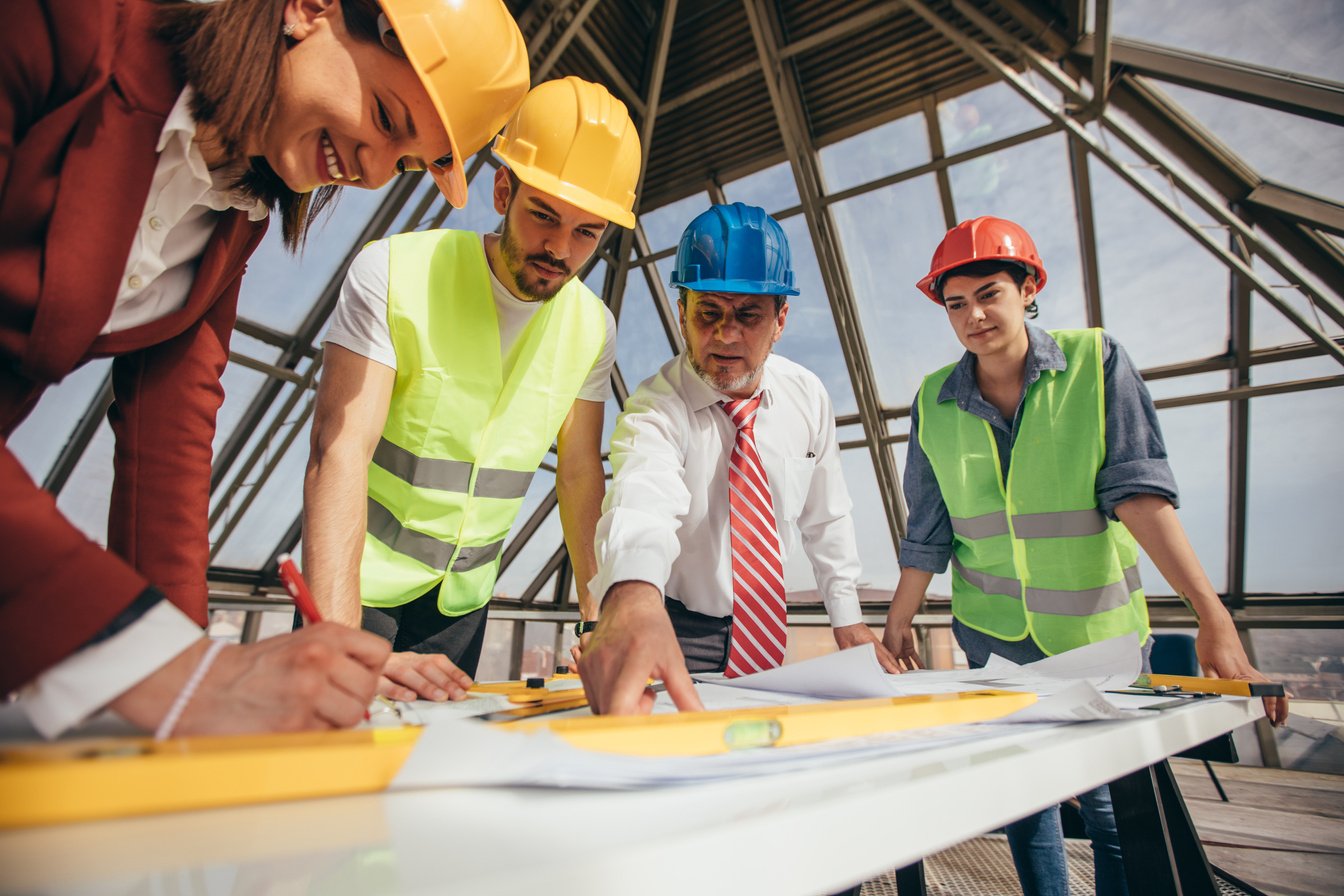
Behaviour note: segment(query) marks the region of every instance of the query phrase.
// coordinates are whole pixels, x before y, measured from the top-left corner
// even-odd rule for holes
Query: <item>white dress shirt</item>
[[[719,405],[728,398],[704,382],[693,370],[683,352],[637,388],[618,421],[610,444],[613,476],[595,538],[599,569],[589,588],[600,599],[618,582],[630,580],[649,582],[697,613],[723,618],[733,613],[727,465],[738,431]],[[801,547],[809,559],[833,627],[862,622],[856,584],[860,571],[848,492],[842,475],[832,404],[817,376],[790,360],[773,354],[767,358],[760,389],[762,396],[754,427],[756,445],[765,469],[785,561]]]
[[[162,318],[184,307],[198,266],[222,210],[242,209],[253,222],[269,214],[264,204],[230,190],[237,169],[210,170],[195,140],[196,124],[190,112],[191,88],[185,88],[167,118],[157,146],[158,161],[112,311],[100,333],[121,332]],[[85,720],[203,636],[200,628],[186,615],[165,599],[112,638],[80,651],[44,672],[21,690],[21,698],[31,722],[44,736],[53,737]]]
[[[361,356],[396,370],[397,362],[389,326],[387,304],[390,257],[390,239],[381,239],[367,244],[351,263],[323,342],[339,345]],[[490,269],[490,279],[500,334],[502,356],[507,359],[514,344],[543,303],[517,299]],[[611,397],[611,370],[615,361],[616,341],[616,324],[610,310],[605,307],[606,337],[602,351],[577,395],[581,399],[602,403]],[[504,370],[506,379],[512,371]]]

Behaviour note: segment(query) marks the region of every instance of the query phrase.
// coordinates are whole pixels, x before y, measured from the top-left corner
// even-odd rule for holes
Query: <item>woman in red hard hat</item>
[[[223,0],[208,3],[138,0],[10,0],[0,40],[0,433],[6,441],[46,389],[94,357],[112,357],[114,473],[106,550],[84,537],[30,477],[4,441],[0,449],[0,694],[22,688],[30,718],[41,732],[54,735],[106,705],[159,734],[337,727],[360,720],[387,651],[380,639],[328,625],[256,645],[219,648],[200,636],[206,618],[207,514],[214,426],[242,274],[274,211],[290,249],[301,245],[316,214],[344,186],[377,188],[404,169],[427,169],[455,206],[467,198],[462,163],[492,137],[524,96],[529,79],[525,44],[502,0]]]
[[[1203,669],[1219,678],[1262,678],[1249,662],[1230,617],[1204,572],[1175,513],[1177,491],[1151,399],[1135,366],[1119,343],[1100,329],[1045,331],[1026,322],[1037,314],[1037,298],[1048,277],[1030,234],[1012,221],[983,216],[957,225],[944,236],[918,289],[943,309],[965,352],[959,361],[925,377],[914,403],[904,485],[909,509],[909,531],[900,548],[901,575],[889,613],[883,641],[908,668],[921,666],[911,624],[933,575],[952,565],[954,634],[973,667],[983,666],[992,652],[1020,664],[1113,637],[1132,636],[1147,669],[1152,640],[1137,564],[1140,546],[1199,618],[1197,652]],[[1009,825],[1009,841],[1026,894],[1067,894],[1069,890],[1057,807]],[[1094,844],[1098,893],[1127,892],[1108,787],[1079,795],[1086,826]],[[1266,712],[1276,724],[1286,721],[1287,699],[1266,699]]]

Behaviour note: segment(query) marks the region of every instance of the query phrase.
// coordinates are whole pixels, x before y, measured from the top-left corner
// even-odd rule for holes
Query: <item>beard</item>
[[[751,385],[762,374],[764,362],[759,366],[742,374],[734,376],[726,373],[717,373],[705,368],[693,354],[690,357],[690,363],[695,373],[708,385],[718,391],[726,394],[742,390]]]
[[[550,300],[572,278],[573,273],[567,264],[545,253],[526,255],[516,240],[506,218],[500,241],[501,254],[518,293],[528,301],[544,302]],[[543,281],[539,278],[527,279],[527,265],[531,262],[536,262],[563,272],[563,276],[550,281]]]

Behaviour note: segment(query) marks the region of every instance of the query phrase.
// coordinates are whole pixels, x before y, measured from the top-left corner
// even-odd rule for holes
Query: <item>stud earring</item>
[[[292,38],[297,26],[291,23],[285,23],[282,28],[282,35],[287,38]]]

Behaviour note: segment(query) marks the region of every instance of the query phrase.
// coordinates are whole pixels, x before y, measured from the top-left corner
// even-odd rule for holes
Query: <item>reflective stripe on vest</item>
[[[453,230],[401,234],[390,239],[388,282],[388,323],[398,364],[387,420],[368,471],[368,520],[361,567],[361,596],[366,606],[399,606],[438,587],[438,608],[447,615],[461,615],[485,605],[493,595],[504,543],[533,478],[600,354],[606,338],[606,313],[599,299],[575,278],[537,308],[505,358],[501,353],[499,328],[487,259],[479,235]]]
[[[464,493],[468,491],[474,464],[464,461],[420,457],[382,438],[373,455],[373,463],[400,479],[416,487]],[[524,497],[535,472],[483,468],[478,470],[474,494],[484,497],[506,499]]]
[[[1123,606],[1129,602],[1131,592],[1142,588],[1137,566],[1128,566],[1123,571],[1123,580],[1096,588],[1073,591],[1027,588],[1027,601],[1036,611],[1071,616],[1085,616]],[[965,567],[954,557],[951,565],[963,579],[986,594],[1000,595],[1022,600],[1022,584],[1016,579],[994,576]]]
[[[937,477],[953,528],[953,613],[965,625],[1007,641],[1031,637],[1048,655],[1128,632],[1148,637],[1147,614],[1138,574],[1137,547],[1127,529],[1107,519],[1096,507],[1095,480],[1105,454],[1105,411],[1100,330],[1052,332],[1066,359],[1066,370],[1045,370],[1026,391],[1006,483],[994,435],[987,421],[959,409],[955,401],[937,401],[954,364],[926,378],[918,395],[920,443]]]

